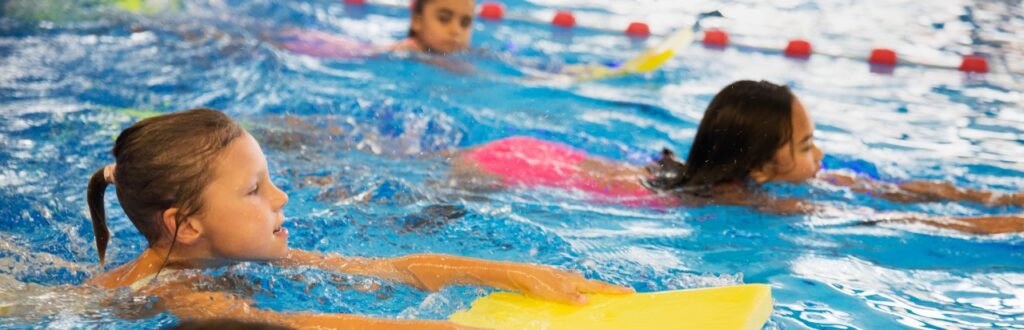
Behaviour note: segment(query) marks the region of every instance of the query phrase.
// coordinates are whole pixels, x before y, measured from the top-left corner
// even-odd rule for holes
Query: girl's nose
[[[273,192],[272,201],[275,209],[280,209],[284,207],[288,203],[289,199],[288,195],[280,189],[275,185],[273,185]]]

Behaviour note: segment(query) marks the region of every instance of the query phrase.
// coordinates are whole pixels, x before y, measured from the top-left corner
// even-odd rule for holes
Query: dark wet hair
[[[652,175],[644,184],[657,191],[683,193],[694,195],[710,194],[712,188],[717,184],[747,181],[752,171],[772,160],[776,151],[792,139],[792,104],[795,98],[789,88],[764,81],[741,80],[726,86],[711,101],[700,124],[686,162],[680,162],[669,149],[662,150],[662,159],[648,167]]]
[[[245,132],[236,121],[219,111],[208,109],[193,109],[153,117],[142,120],[121,132],[114,144],[112,153],[116,161],[116,169],[113,173],[117,196],[122,208],[134,225],[145,237],[151,247],[172,233],[171,249],[176,239],[177,231],[169,233],[162,221],[162,215],[165,210],[176,207],[180,209],[175,220],[178,226],[188,217],[197,214],[202,208],[201,192],[211,180],[213,159],[231,142]],[[87,196],[101,267],[105,261],[105,253],[110,234],[106,224],[104,205],[104,194],[108,184],[102,168],[93,174],[89,182]]]
[[[411,7],[411,16],[419,15],[423,15],[423,13],[426,3],[431,0],[413,0]],[[410,23],[409,31],[408,32],[407,37],[415,37],[417,36]]]

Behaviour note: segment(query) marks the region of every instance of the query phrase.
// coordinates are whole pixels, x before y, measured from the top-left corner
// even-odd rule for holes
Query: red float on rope
[[[364,5],[366,4],[366,0],[344,0],[343,3],[349,5]]]
[[[567,11],[558,11],[555,15],[551,22],[551,24],[565,28],[570,28],[574,26],[576,22],[574,17],[572,13]]]
[[[625,35],[636,37],[647,37],[650,35],[650,31],[649,27],[646,23],[640,22],[631,22],[625,31]]]
[[[812,49],[811,45],[808,41],[800,39],[793,39],[795,40],[790,40],[785,49],[784,53],[786,56],[798,58],[806,58],[810,57],[812,53]]]
[[[873,49],[869,57],[869,62],[874,64],[889,65],[897,65],[897,56],[894,50],[888,49],[883,48]]]
[[[969,72],[984,73],[988,73],[988,64],[987,59],[981,56],[973,55],[964,56],[963,60],[959,68],[960,71]]]
[[[703,42],[705,45],[719,47],[724,47],[728,45],[728,34],[724,31],[717,29],[706,30],[704,35]]]
[[[485,19],[494,20],[501,20],[504,15],[504,6],[498,3],[490,2],[486,2],[481,5],[481,9],[479,13],[479,16]]]

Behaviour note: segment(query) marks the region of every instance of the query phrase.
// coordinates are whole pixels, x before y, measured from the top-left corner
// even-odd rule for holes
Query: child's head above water
[[[774,181],[799,182],[813,177],[819,169],[823,153],[813,143],[813,123],[803,106],[787,87],[764,81],[738,81],[723,88],[711,101],[700,124],[685,164],[675,161],[667,150],[663,159],[653,169],[654,176],[648,183],[651,187],[661,190],[704,188],[719,184],[741,182],[749,180],[759,183]]]
[[[472,32],[473,25],[475,0],[413,0],[411,14],[411,20],[408,38],[414,40],[424,51],[442,53],[451,53],[464,50],[468,47]]]
[[[287,231],[280,227],[284,220],[282,209],[289,198],[270,181],[266,160],[257,142],[236,122],[221,112],[207,109],[194,109],[145,119],[124,130],[117,139],[112,150],[116,163],[96,172],[89,182],[88,198],[100,259],[102,264],[109,235],[105,219],[103,194],[108,184],[115,184],[119,202],[130,220],[146,238],[151,248],[167,249],[167,253],[194,259],[214,260],[219,259],[252,260],[280,258],[287,253]]]

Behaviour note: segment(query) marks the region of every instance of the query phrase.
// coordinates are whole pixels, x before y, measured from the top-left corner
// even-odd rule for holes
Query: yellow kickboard
[[[609,68],[603,65],[571,65],[562,70],[562,73],[572,77],[574,81],[581,82],[653,71],[661,66],[694,40],[694,32],[688,28],[680,28],[659,43],[627,61],[617,68]]]
[[[169,12],[175,12],[181,9],[181,5],[180,0],[118,0],[114,3],[122,9],[133,13],[147,15],[152,15]]]
[[[516,293],[498,292],[474,301],[470,310],[452,314],[450,320],[460,325],[492,329],[589,329],[669,329],[734,330],[761,329],[771,314],[772,308],[771,287],[763,284],[751,284],[725,287],[619,295],[588,295],[589,303],[580,307],[530,298]]]

